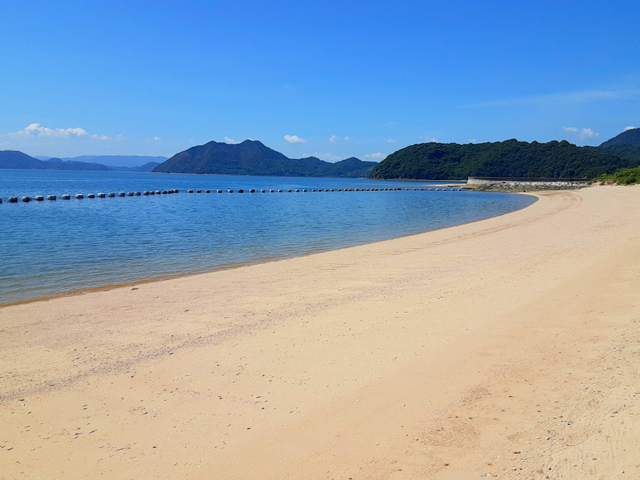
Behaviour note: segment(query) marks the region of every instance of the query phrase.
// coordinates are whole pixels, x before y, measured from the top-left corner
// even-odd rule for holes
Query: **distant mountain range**
[[[238,144],[229,144],[212,141],[204,145],[196,146],[175,155],[154,169],[154,172],[173,173],[221,174],[240,175],[317,177],[368,177],[370,170],[378,163],[362,161],[354,157],[333,163],[327,162],[314,157],[309,157],[298,159],[291,159],[255,140],[247,140]]]
[[[640,130],[634,129],[625,132],[597,147],[579,147],[566,141],[541,143],[537,142],[520,142],[514,139],[500,142],[473,144],[447,144],[431,142],[406,147],[390,155],[371,171],[371,178],[382,179],[424,179],[443,180],[464,179],[470,176],[491,177],[532,177],[565,178],[573,177],[594,178],[605,173],[611,173],[621,168],[640,166]]]
[[[167,160],[167,157],[161,156],[144,156],[122,155],[81,155],[83,156],[69,157],[61,157],[60,159],[64,161],[71,161],[89,163],[95,163],[105,165],[113,169],[117,170],[123,167],[128,168],[132,167],[137,168],[147,163],[151,162],[162,163]],[[53,157],[38,156],[33,157],[45,161],[50,159]]]
[[[119,171],[150,172],[161,163],[157,160],[163,161],[167,159],[165,157],[125,156],[85,156],[68,159],[45,157],[35,158],[18,151],[0,151],[0,169],[27,169],[50,170],[72,170],[95,171]],[[107,165],[99,163],[93,160],[112,161],[116,163],[129,162],[138,162],[136,166]],[[139,163],[147,160],[143,165]],[[87,159],[91,161],[82,161]]]
[[[640,165],[640,128],[627,130],[597,147],[579,147],[566,141],[541,143],[537,142],[520,142],[514,139],[501,142],[474,144],[447,144],[432,142],[408,146],[393,153],[380,163],[362,161],[353,157],[334,163],[327,162],[315,157],[291,159],[257,141],[247,140],[239,144],[220,143],[213,141],[181,152],[168,159],[164,157],[125,156],[84,156],[65,159],[42,157],[38,159],[17,151],[0,151],[0,169],[79,170],[107,171],[122,170],[145,172],[219,174],[271,176],[334,177],[368,177],[378,179],[427,179],[440,180],[463,179],[470,176],[525,177],[540,177],[559,178],[576,177],[595,178],[602,174]]]

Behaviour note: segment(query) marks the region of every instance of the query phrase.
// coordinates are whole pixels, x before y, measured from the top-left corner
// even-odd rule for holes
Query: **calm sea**
[[[114,172],[79,172],[16,170],[0,170],[0,295],[1,304],[89,288],[133,282],[162,276],[210,271],[369,243],[476,221],[521,209],[535,201],[532,197],[508,194],[417,190],[426,183],[316,178],[179,175]],[[86,199],[87,193],[175,189],[180,189],[180,194],[118,198]],[[257,189],[283,189],[285,193],[188,194],[186,189],[236,189]],[[58,201],[7,204],[7,196],[30,196],[56,194]],[[402,186],[402,191],[311,193],[310,189],[380,188]],[[61,194],[85,193],[85,200],[62,201]],[[308,189],[309,193],[286,193],[288,189]]]

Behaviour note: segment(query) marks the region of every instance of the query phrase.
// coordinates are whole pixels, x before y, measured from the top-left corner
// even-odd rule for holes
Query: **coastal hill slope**
[[[565,178],[575,177],[594,178],[604,173],[611,173],[621,168],[631,167],[640,164],[640,158],[622,158],[617,155],[591,147],[579,147],[566,141],[542,143],[534,142],[521,142],[514,139],[501,142],[474,144],[445,144],[433,142],[409,146],[390,155],[371,170],[371,178],[382,179],[428,179],[441,180],[464,179],[470,176],[491,177],[532,177]]]
[[[601,144],[598,149],[607,153],[616,155],[622,158],[629,160],[637,165],[640,165],[640,128],[634,128],[625,131]]]
[[[251,140],[247,140],[238,144],[230,144],[212,141],[204,145],[195,146],[177,154],[154,169],[154,172],[169,173],[227,174],[236,175],[281,176],[324,177],[365,177],[369,175],[369,171],[375,166],[377,162],[365,162],[353,157],[336,163],[325,162],[315,157],[308,157],[300,159],[291,159],[257,141]]]
[[[19,151],[6,150],[4,151],[0,151],[0,169],[46,169],[46,163],[30,156]]]
[[[598,148],[607,148],[617,146],[636,146],[640,147],[640,128],[631,128],[602,143]]]

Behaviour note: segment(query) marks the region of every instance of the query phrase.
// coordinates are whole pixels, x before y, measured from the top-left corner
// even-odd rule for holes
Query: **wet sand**
[[[101,478],[304,479],[625,478],[640,476],[640,230],[640,187],[596,187],[577,191],[539,193],[539,201],[524,210],[480,222],[379,243],[254,266],[0,308],[0,479],[28,478],[69,479]]]

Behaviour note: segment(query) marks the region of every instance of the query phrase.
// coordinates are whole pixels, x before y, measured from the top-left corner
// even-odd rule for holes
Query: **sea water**
[[[83,289],[127,283],[166,276],[218,270],[235,266],[287,258],[410,235],[488,218],[521,209],[535,201],[534,197],[499,193],[439,191],[425,182],[376,181],[357,179],[161,174],[122,172],[104,172],[0,170],[0,294],[0,304],[42,297]],[[87,199],[87,193],[178,189],[180,194]],[[44,195],[55,194],[58,201],[7,204],[7,197]],[[356,192],[341,189],[399,188],[403,190]],[[284,193],[259,193],[261,189],[281,189]],[[334,189],[334,192],[311,193],[312,189]],[[201,189],[202,193],[187,194],[187,189]],[[72,200],[61,200],[61,194],[71,194]],[[85,196],[82,200],[72,199],[78,192]],[[237,193],[226,193],[231,188]]]

